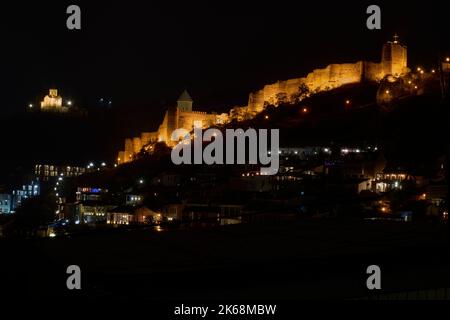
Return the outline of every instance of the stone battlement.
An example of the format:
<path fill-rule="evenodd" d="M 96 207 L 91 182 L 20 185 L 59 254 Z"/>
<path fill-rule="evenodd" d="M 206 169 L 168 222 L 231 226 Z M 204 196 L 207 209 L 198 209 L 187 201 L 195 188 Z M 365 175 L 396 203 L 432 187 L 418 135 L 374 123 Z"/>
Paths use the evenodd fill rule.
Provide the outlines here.
<path fill-rule="evenodd" d="M 205 128 L 215 125 L 227 123 L 231 120 L 240 121 L 251 118 L 264 109 L 267 104 L 277 106 L 283 103 L 294 103 L 311 94 L 334 89 L 348 84 L 359 83 L 363 81 L 379 81 L 388 76 L 398 77 L 408 72 L 407 63 L 407 48 L 398 42 L 398 37 L 394 37 L 394 41 L 385 43 L 382 49 L 381 62 L 360 61 L 353 63 L 330 64 L 320 69 L 315 69 L 304 77 L 285 80 L 266 85 L 260 90 L 250 93 L 247 106 L 239 106 L 232 108 L 228 114 L 217 115 L 201 111 L 192 111 L 193 101 L 187 91 L 183 92 L 177 102 L 177 107 L 168 109 L 162 122 L 157 131 L 142 133 L 140 137 L 125 140 L 125 151 L 119 151 L 118 164 L 133 160 L 134 156 L 149 143 L 163 142 L 172 147 L 171 134 L 175 129 L 183 128 L 191 132 L 195 121 L 202 121 Z"/>
<path fill-rule="evenodd" d="M 303 86 L 307 86 L 309 93 L 314 93 L 331 90 L 347 84 L 358 83 L 364 80 L 371 81 L 379 81 L 389 75 L 397 77 L 408 72 L 407 63 L 407 48 L 396 40 L 392 42 L 390 41 L 383 45 L 381 57 L 381 62 L 360 61 L 353 63 L 331 64 L 323 68 L 314 70 L 306 75 L 306 77 L 290 79 L 276 82 L 276 83 L 265 85 L 262 89 L 250 94 L 247 106 L 239 107 L 231 112 L 230 115 L 234 114 L 239 120 L 246 115 L 251 117 L 264 109 L 265 105 L 272 105 L 276 106 L 282 103 L 292 103 L 298 98 L 299 88 Z"/>

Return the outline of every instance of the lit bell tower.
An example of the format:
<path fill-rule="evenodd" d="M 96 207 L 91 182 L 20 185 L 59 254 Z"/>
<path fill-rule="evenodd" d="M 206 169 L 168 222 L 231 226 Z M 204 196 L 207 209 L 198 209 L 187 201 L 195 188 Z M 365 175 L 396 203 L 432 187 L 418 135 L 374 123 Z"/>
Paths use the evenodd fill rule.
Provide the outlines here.
<path fill-rule="evenodd" d="M 182 94 L 180 96 L 177 101 L 177 106 L 180 111 L 192 111 L 192 107 L 193 101 L 187 90 L 184 90 Z"/>

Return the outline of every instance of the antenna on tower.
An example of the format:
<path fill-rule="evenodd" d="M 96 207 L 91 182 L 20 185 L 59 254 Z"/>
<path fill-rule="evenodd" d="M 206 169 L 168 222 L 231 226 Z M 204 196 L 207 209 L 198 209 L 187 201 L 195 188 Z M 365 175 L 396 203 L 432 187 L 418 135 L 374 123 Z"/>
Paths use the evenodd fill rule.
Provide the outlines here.
<path fill-rule="evenodd" d="M 395 45 L 396 43 L 397 45 L 398 41 L 399 36 L 395 33 L 393 37 Z"/>

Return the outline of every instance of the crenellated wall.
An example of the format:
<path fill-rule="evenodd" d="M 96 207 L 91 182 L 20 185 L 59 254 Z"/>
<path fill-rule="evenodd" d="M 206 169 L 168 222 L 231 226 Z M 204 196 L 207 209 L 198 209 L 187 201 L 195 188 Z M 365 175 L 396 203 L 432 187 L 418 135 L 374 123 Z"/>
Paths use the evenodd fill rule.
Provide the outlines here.
<path fill-rule="evenodd" d="M 150 143 L 161 142 L 165 142 L 168 146 L 172 146 L 176 143 L 171 140 L 171 135 L 174 130 L 182 128 L 191 131 L 194 127 L 194 121 L 202 121 L 203 127 L 206 128 L 218 124 L 222 124 L 228 122 L 228 114 L 216 114 L 190 110 L 187 108 L 181 110 L 178 106 L 169 108 L 166 112 L 164 118 L 157 131 L 153 132 L 143 132 L 140 137 L 135 137 L 131 139 L 125 139 L 124 151 L 119 151 L 117 161 L 120 164 L 132 161 L 137 154 L 146 146 Z"/>
<path fill-rule="evenodd" d="M 277 105 L 280 103 L 280 99 L 286 99 L 285 102 L 292 102 L 299 90 L 299 88 L 302 84 L 306 85 L 311 93 L 315 93 L 323 91 L 327 91 L 347 84 L 358 83 L 365 79 L 372 81 L 380 81 L 384 76 L 383 67 L 381 63 L 359 61 L 355 63 L 335 64 L 331 64 L 322 69 L 316 69 L 309 73 L 306 77 L 291 79 L 283 81 L 279 81 L 273 84 L 265 85 L 263 89 L 250 94 L 247 108 L 250 114 L 261 112 L 266 104 Z"/>
<path fill-rule="evenodd" d="M 365 80 L 372 81 L 379 81 L 389 75 L 397 77 L 408 72 L 407 63 L 407 48 L 399 43 L 395 35 L 393 42 L 389 41 L 382 46 L 381 63 L 362 61 L 351 63 L 331 64 L 321 69 L 316 69 L 309 73 L 305 77 L 289 79 L 266 85 L 260 90 L 250 93 L 247 106 L 239 106 L 231 108 L 229 114 L 216 114 L 196 111 L 192 111 L 192 100 L 187 91 L 183 92 L 177 102 L 177 106 L 169 108 L 166 112 L 163 120 L 156 132 L 143 132 L 140 137 L 125 140 L 124 150 L 119 152 L 118 163 L 130 162 L 140 150 L 147 145 L 159 141 L 171 146 L 175 145 L 171 140 L 171 134 L 175 129 L 183 128 L 191 132 L 195 121 L 202 121 L 205 128 L 215 125 L 227 123 L 231 120 L 240 121 L 250 119 L 263 110 L 266 105 L 272 105 L 276 106 L 282 103 L 292 103 L 298 100 L 301 93 L 305 87 L 309 90 L 307 94 L 312 94 L 337 88 L 349 84 L 358 83 Z"/>
<path fill-rule="evenodd" d="M 286 80 L 267 85 L 260 90 L 249 94 L 248 106 L 233 108 L 230 113 L 231 117 L 238 120 L 251 117 L 263 110 L 265 105 L 269 104 L 276 106 L 283 102 L 294 102 L 295 99 L 301 85 L 306 85 L 311 93 L 330 90 L 347 84 L 358 83 L 364 80 L 373 81 L 379 81 L 388 75 L 399 76 L 408 72 L 407 63 L 407 48 L 396 41 L 384 43 L 382 50 L 381 61 L 379 63 L 364 61 L 359 61 L 355 63 L 331 64 L 321 69 L 316 69 L 311 72 L 305 77 Z"/>

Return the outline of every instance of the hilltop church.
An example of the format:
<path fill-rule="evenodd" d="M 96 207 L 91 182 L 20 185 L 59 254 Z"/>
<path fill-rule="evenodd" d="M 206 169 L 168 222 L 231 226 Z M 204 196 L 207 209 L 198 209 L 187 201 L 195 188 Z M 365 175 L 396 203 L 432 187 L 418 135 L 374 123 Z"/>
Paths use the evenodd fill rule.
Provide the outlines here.
<path fill-rule="evenodd" d="M 56 89 L 50 89 L 48 95 L 46 95 L 40 105 L 42 113 L 43 112 L 54 112 L 67 113 L 69 110 L 69 108 L 63 105 L 63 101 L 62 97 L 58 95 L 58 90 Z"/>
<path fill-rule="evenodd" d="M 164 118 L 157 131 L 153 132 L 143 132 L 140 137 L 125 139 L 124 150 L 120 151 L 117 158 L 117 163 L 120 164 L 132 161 L 136 154 L 143 148 L 151 143 L 164 142 L 169 146 L 173 146 L 175 142 L 171 141 L 171 135 L 174 130 L 181 128 L 189 130 L 192 130 L 194 126 L 194 121 L 202 121 L 203 127 L 206 128 L 216 125 L 225 124 L 228 120 L 228 114 L 223 114 L 219 115 L 214 113 L 210 113 L 193 110 L 193 101 L 186 89 L 180 96 L 177 101 L 177 105 L 169 108 L 165 113 Z"/>

